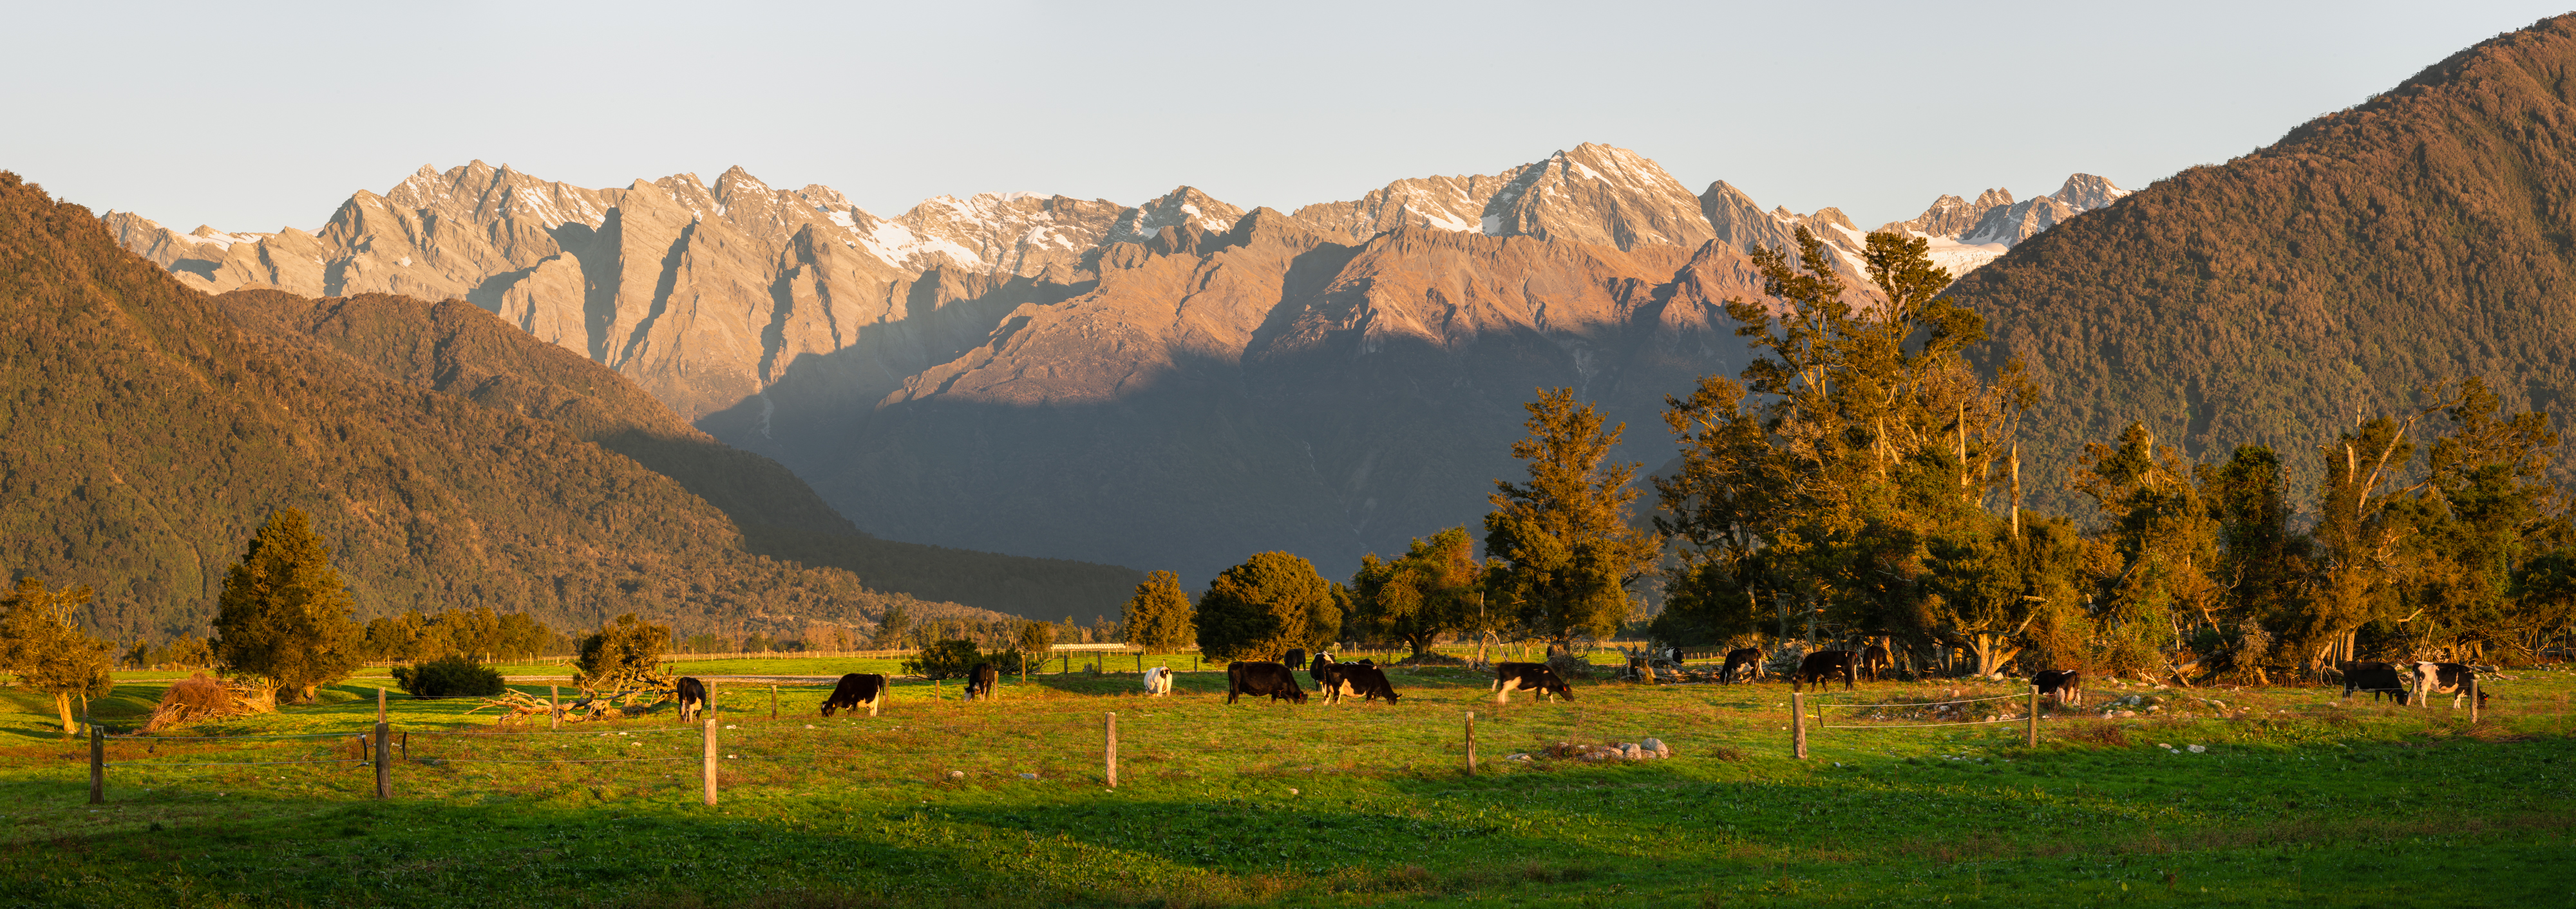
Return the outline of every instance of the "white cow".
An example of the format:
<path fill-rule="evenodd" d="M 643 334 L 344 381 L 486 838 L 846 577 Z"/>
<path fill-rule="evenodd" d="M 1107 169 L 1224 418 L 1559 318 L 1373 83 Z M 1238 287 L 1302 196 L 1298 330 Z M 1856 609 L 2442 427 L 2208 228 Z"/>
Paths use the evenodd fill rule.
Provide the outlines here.
<path fill-rule="evenodd" d="M 2440 693 L 2454 694 L 2452 708 L 2456 710 L 2474 687 L 2475 670 L 2465 664 L 2419 661 L 2409 664 L 2399 663 L 2400 671 L 2411 674 L 2417 707 L 2428 707 L 2432 695 Z M 2484 693 L 2480 692 L 2480 701 L 2483 706 Z"/>
<path fill-rule="evenodd" d="M 1172 692 L 1173 673 L 1166 666 L 1156 666 L 1147 670 L 1143 678 L 1144 687 L 1151 696 L 1166 696 Z"/>

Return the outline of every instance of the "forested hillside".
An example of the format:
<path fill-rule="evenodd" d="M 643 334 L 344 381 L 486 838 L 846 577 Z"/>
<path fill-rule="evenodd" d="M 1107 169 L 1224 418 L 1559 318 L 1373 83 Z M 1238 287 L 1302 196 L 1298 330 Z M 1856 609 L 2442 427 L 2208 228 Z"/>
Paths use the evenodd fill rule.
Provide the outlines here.
<path fill-rule="evenodd" d="M 2133 418 L 2200 459 L 2223 459 L 2239 444 L 2269 444 L 2282 452 L 2295 489 L 2313 489 L 2322 469 L 2316 451 L 2361 417 L 2402 408 L 2421 385 L 2484 375 L 2508 411 L 2560 408 L 2576 375 L 2576 150 L 2576 19 L 2561 16 L 2465 50 L 2378 96 L 2293 129 L 2278 143 L 2222 165 L 2196 167 L 2039 235 L 1952 286 L 1949 295 L 1985 314 L 1994 340 L 1979 355 L 1990 369 L 2018 356 L 2048 392 L 2023 433 L 2033 505 L 2063 514 L 2093 510 L 2065 484 L 2084 442 L 2112 442 Z M 2551 475 L 2570 478 L 2563 455 Z"/>
<path fill-rule="evenodd" d="M 667 620 L 683 632 L 792 627 L 810 619 L 854 621 L 901 603 L 914 614 L 969 611 L 871 591 L 845 570 L 809 569 L 750 553 L 727 515 L 675 481 L 544 420 L 394 381 L 307 345 L 271 342 L 237 328 L 215 302 L 120 248 L 86 208 L 54 201 L 15 174 L 0 173 L 0 315 L 12 329 L 0 338 L 0 562 L 14 575 L 95 587 L 92 630 L 119 638 L 202 634 L 222 575 L 257 525 L 279 507 L 304 508 L 331 544 L 364 616 L 478 606 L 527 611 L 554 628 L 580 628 L 625 611 Z"/>
<path fill-rule="evenodd" d="M 666 406 L 614 371 L 521 331 L 473 305 L 455 301 L 433 304 L 381 293 L 314 300 L 274 290 L 240 290 L 214 298 L 238 325 L 273 338 L 317 345 L 403 384 L 463 397 L 490 408 L 547 421 L 669 477 L 731 518 L 751 551 L 765 556 L 849 570 L 872 588 L 1049 620 L 1114 613 L 1143 578 L 1143 572 L 1117 566 L 997 554 L 878 539 L 863 532 L 821 500 L 805 482 L 770 458 L 732 448 L 688 425 Z"/>

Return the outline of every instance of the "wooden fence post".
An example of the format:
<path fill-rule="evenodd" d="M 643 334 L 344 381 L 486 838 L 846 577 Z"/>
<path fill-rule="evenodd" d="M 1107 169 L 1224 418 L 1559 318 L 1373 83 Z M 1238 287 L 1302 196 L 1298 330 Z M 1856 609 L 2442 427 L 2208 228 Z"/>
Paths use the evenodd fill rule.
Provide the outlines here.
<path fill-rule="evenodd" d="M 772 720 L 778 719 L 779 708 L 778 697 L 778 685 L 774 683 L 770 685 L 770 692 L 772 705 Z"/>
<path fill-rule="evenodd" d="M 389 799 L 391 795 L 389 726 L 385 691 L 381 686 L 378 690 L 378 720 L 375 727 L 375 753 L 374 757 L 375 785 L 375 797 L 379 799 Z"/>
<path fill-rule="evenodd" d="M 1118 738 L 1115 712 L 1105 713 L 1105 728 L 1104 760 L 1106 787 L 1113 789 L 1118 785 L 1117 766 Z"/>
<path fill-rule="evenodd" d="M 2038 739 L 2039 701 L 2039 688 L 2034 684 L 2030 689 L 2028 708 L 2026 743 L 2027 747 L 2035 748 Z"/>
<path fill-rule="evenodd" d="M 88 727 L 90 742 L 90 777 L 89 804 L 104 804 L 104 743 L 102 730 L 84 716 L 84 722 Z"/>
<path fill-rule="evenodd" d="M 559 730 L 562 714 L 559 685 L 549 685 L 550 730 Z"/>
<path fill-rule="evenodd" d="M 718 742 L 716 721 L 711 714 L 703 723 L 703 738 L 702 775 L 704 804 L 711 806 L 718 804 Z"/>
<path fill-rule="evenodd" d="M 1465 749 L 1466 771 L 1469 776 L 1475 775 L 1477 768 L 1476 742 L 1474 721 L 1475 715 L 1473 711 L 1466 711 L 1465 716 Z"/>
<path fill-rule="evenodd" d="M 2479 697 L 2475 675 L 2471 673 L 2466 685 L 2470 711 L 2470 718 L 2473 726 L 2479 721 Z"/>
<path fill-rule="evenodd" d="M 1795 757 L 1802 760 L 1808 758 L 1806 726 L 1804 722 L 1803 694 L 1793 692 L 1791 705 L 1793 716 L 1793 745 Z"/>

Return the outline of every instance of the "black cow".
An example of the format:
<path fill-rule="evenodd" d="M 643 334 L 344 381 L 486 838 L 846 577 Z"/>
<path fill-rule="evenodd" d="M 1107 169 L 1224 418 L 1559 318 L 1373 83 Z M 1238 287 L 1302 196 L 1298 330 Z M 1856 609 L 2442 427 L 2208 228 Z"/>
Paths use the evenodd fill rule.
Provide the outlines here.
<path fill-rule="evenodd" d="M 1812 653 L 1805 656 L 1799 668 L 1792 677 L 1793 691 L 1797 691 L 1802 683 L 1821 685 L 1837 675 L 1844 681 L 1846 690 L 1851 690 L 1855 682 L 1858 653 L 1846 650 L 1829 650 Z"/>
<path fill-rule="evenodd" d="M 2370 691 L 2375 702 L 2383 695 L 2393 696 L 2400 706 L 2408 703 L 2413 680 L 2389 663 L 2373 661 L 2355 661 L 2340 664 L 2339 667 L 2346 681 L 2344 697 L 2348 701 L 2356 691 Z"/>
<path fill-rule="evenodd" d="M 705 709 L 708 701 L 707 691 L 702 681 L 692 677 L 681 677 L 676 684 L 676 695 L 678 700 L 680 720 L 685 723 L 689 721 L 697 711 Z"/>
<path fill-rule="evenodd" d="M 1284 664 L 1273 662 L 1239 662 L 1231 662 L 1228 667 L 1229 687 L 1227 703 L 1232 705 L 1241 695 L 1268 696 L 1275 702 L 1284 698 L 1298 704 L 1306 704 L 1307 696 L 1294 680 L 1293 672 Z"/>
<path fill-rule="evenodd" d="M 2060 706 L 2081 704 L 2080 676 L 2076 670 L 2044 670 L 2032 675 L 2032 683 L 2041 696 L 2052 696 Z"/>
<path fill-rule="evenodd" d="M 1892 659 L 1887 648 L 1873 645 L 1865 648 L 1860 653 L 1859 659 L 1860 663 L 1859 670 L 1875 683 L 1879 681 L 1881 672 L 1892 668 Z"/>
<path fill-rule="evenodd" d="M 970 670 L 964 698 L 971 700 L 991 698 L 999 677 L 998 667 L 990 663 L 978 663 Z"/>
<path fill-rule="evenodd" d="M 1497 664 L 1497 680 L 1493 686 L 1497 704 L 1505 704 L 1509 693 L 1516 691 L 1533 691 L 1538 699 L 1544 701 L 1551 695 L 1560 696 L 1570 701 L 1573 697 L 1570 686 L 1545 663 L 1527 662 L 1502 662 Z"/>
<path fill-rule="evenodd" d="M 1283 658 L 1282 663 L 1292 669 L 1298 669 L 1307 668 L 1309 664 L 1309 659 L 1306 651 L 1302 649 L 1289 649 Z M 1318 656 L 1323 655 L 1318 651 Z"/>
<path fill-rule="evenodd" d="M 1765 654 L 1760 648 L 1748 647 L 1729 651 L 1726 655 L 1724 665 L 1720 675 L 1720 682 L 1729 683 L 1739 680 L 1738 670 L 1743 669 L 1742 681 L 1761 677 L 1765 674 L 1764 666 Z"/>
<path fill-rule="evenodd" d="M 837 709 L 854 711 L 861 706 L 865 706 L 870 716 L 876 716 L 890 688 L 884 675 L 851 673 L 843 675 L 821 708 L 822 716 L 831 717 Z"/>
<path fill-rule="evenodd" d="M 1369 701 L 1383 696 L 1390 704 L 1396 703 L 1399 697 L 1392 689 L 1382 670 L 1376 667 L 1356 664 L 1333 664 L 1323 688 L 1328 704 L 1337 703 L 1343 696 L 1357 694 Z"/>
<path fill-rule="evenodd" d="M 2413 664 L 2415 696 L 2418 700 L 2418 706 L 2429 707 L 2432 695 L 2439 693 L 2450 693 L 2454 695 L 2452 709 L 2457 709 L 2474 684 L 2475 670 L 2464 664 L 2450 663 L 2418 662 Z M 2478 706 L 2484 707 L 2488 694 L 2481 689 L 2478 693 Z M 2400 672 L 2407 668 L 2401 663 Z"/>

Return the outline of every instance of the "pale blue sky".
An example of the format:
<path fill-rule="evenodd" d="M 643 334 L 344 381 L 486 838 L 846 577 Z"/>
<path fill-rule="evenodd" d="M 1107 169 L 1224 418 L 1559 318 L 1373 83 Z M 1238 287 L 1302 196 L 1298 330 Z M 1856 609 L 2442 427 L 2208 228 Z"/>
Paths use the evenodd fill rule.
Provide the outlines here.
<path fill-rule="evenodd" d="M 431 4 L 192 4 L 18 4 L 0 69 L 0 165 L 96 210 L 133 210 L 178 228 L 316 228 L 353 189 L 384 190 L 425 162 L 444 168 L 476 158 L 591 187 L 692 170 L 708 179 L 737 162 L 773 185 L 831 184 L 874 213 L 892 216 L 928 195 L 1027 190 L 1137 203 L 1185 182 L 1245 208 L 1349 199 L 1398 177 L 1495 172 L 1586 140 L 1626 146 L 1657 160 L 1693 190 L 1726 178 L 1766 205 L 1840 206 L 1865 227 L 1915 214 L 1935 196 L 2006 185 L 2020 198 L 2053 190 L 2069 171 L 2097 172 L 2128 188 L 2271 142 L 2301 120 L 2355 103 L 2466 46 L 2561 10 L 2528 3 L 1476 3 L 1020 3 L 695 5 L 450 2 Z"/>

